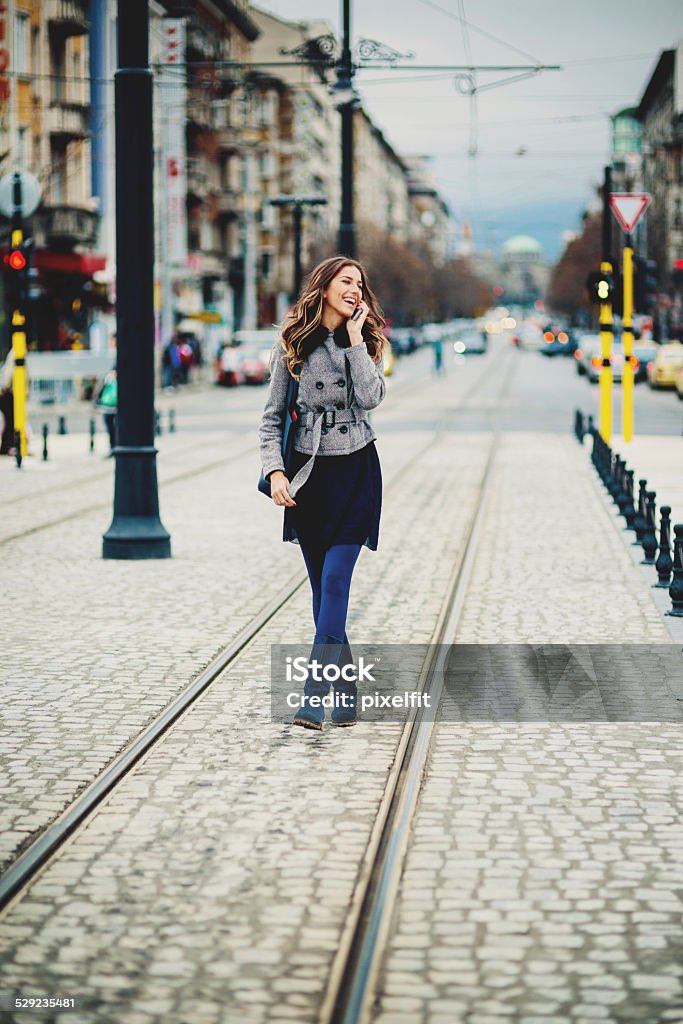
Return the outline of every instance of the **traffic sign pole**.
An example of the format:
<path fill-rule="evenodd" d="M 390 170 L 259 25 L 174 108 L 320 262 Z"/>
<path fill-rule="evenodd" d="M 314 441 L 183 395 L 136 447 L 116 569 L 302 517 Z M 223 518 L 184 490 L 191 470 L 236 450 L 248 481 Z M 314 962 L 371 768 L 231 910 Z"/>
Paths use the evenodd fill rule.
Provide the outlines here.
<path fill-rule="evenodd" d="M 611 439 L 612 425 L 612 373 L 610 360 L 613 335 L 613 314 L 611 297 L 608 301 L 600 302 L 600 330 L 602 365 L 600 376 L 600 432 L 604 441 L 609 444 Z M 600 270 L 609 276 L 612 271 L 612 264 L 607 261 L 602 261 Z"/>
<path fill-rule="evenodd" d="M 630 233 L 623 251 L 623 322 L 622 326 L 624 363 L 623 367 L 622 382 L 623 395 L 622 410 L 623 423 L 622 427 L 623 439 L 626 443 L 633 439 L 634 416 L 633 400 L 634 392 L 633 345 L 634 338 L 633 325 L 633 281 L 634 255 Z"/>
<path fill-rule="evenodd" d="M 609 200 L 612 211 L 627 237 L 623 251 L 623 309 L 622 322 L 624 363 L 622 377 L 623 400 L 622 405 L 622 429 L 624 442 L 629 442 L 633 439 L 634 417 L 633 399 L 634 393 L 633 346 L 634 335 L 633 328 L 633 289 L 634 255 L 632 239 L 632 233 L 652 201 L 650 193 L 612 193 Z"/>

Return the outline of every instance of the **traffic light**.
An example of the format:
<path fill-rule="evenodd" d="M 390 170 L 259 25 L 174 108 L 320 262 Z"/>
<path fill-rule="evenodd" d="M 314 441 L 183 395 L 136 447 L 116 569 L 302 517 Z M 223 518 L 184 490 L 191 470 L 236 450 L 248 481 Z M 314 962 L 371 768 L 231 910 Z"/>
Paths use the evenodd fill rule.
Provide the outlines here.
<path fill-rule="evenodd" d="M 611 275 L 601 271 L 597 271 L 589 274 L 586 284 L 591 302 L 599 303 L 609 302 L 612 298 L 614 294 L 614 281 Z"/>
<path fill-rule="evenodd" d="M 647 315 L 653 315 L 656 310 L 658 287 L 658 271 L 657 262 L 640 257 L 636 257 L 635 261 L 636 267 L 636 283 L 635 294 L 637 311 Z"/>
<path fill-rule="evenodd" d="M 33 246 L 33 241 L 29 239 L 10 246 L 9 252 L 4 256 L 5 286 L 5 292 L 8 305 L 14 309 L 24 309 L 28 301 L 30 280 L 30 259 Z"/>

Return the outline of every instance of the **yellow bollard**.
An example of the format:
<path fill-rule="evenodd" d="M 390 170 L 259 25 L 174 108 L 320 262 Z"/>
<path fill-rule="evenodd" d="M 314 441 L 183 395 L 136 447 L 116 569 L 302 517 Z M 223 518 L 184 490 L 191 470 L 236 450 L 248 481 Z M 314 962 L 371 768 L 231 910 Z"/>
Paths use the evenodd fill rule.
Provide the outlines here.
<path fill-rule="evenodd" d="M 625 442 L 629 442 L 633 439 L 634 416 L 633 402 L 634 392 L 634 372 L 632 360 L 634 335 L 633 329 L 633 249 L 630 243 L 631 239 L 629 235 L 623 251 L 623 341 L 624 363 L 622 379 L 623 409 L 623 438 Z"/>
<path fill-rule="evenodd" d="M 612 373 L 610 360 L 613 335 L 613 316 L 611 298 L 608 291 L 605 296 L 598 294 L 598 298 L 607 300 L 600 302 L 600 327 L 602 366 L 599 383 L 600 391 L 600 432 L 604 441 L 609 444 L 611 439 L 612 425 Z M 603 273 L 610 275 L 612 271 L 611 263 L 603 261 L 600 268 Z"/>
<path fill-rule="evenodd" d="M 25 317 L 18 311 L 14 311 L 12 318 L 12 347 L 14 356 L 13 391 L 15 433 L 19 434 L 20 444 L 20 453 L 22 458 L 27 456 L 26 417 L 27 383 L 26 362 L 26 337 L 25 326 Z"/>

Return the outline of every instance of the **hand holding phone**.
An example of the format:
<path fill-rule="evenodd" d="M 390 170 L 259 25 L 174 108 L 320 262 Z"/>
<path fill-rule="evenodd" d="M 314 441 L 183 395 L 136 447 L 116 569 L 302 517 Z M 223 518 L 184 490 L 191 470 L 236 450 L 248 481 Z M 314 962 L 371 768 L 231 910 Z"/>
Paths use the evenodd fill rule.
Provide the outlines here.
<path fill-rule="evenodd" d="M 358 306 L 353 313 L 351 317 L 351 320 L 355 321 L 359 319 L 363 312 L 362 306 Z"/>

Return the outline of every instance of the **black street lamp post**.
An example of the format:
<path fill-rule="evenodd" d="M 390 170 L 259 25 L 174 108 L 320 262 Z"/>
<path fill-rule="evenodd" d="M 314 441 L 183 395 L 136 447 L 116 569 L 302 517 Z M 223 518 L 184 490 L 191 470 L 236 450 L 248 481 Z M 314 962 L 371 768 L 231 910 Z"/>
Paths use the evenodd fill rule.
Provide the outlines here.
<path fill-rule="evenodd" d="M 154 246 L 153 214 L 152 73 L 148 65 L 148 0 L 118 0 L 118 68 L 115 77 L 116 254 L 117 258 L 117 379 L 118 387 L 116 465 L 113 520 L 103 539 L 103 558 L 120 559 L 166 558 L 171 556 L 170 536 L 160 521 L 156 467 L 154 396 L 154 332 L 153 287 Z"/>
<path fill-rule="evenodd" d="M 302 279 L 302 230 L 303 208 L 307 206 L 327 205 L 327 199 L 323 196 L 308 196 L 282 195 L 268 199 L 268 203 L 273 206 L 293 208 L 294 228 L 294 269 L 293 292 L 291 298 L 292 303 L 296 302 L 301 289 Z"/>
<path fill-rule="evenodd" d="M 351 0 L 342 0 L 343 47 L 340 59 L 337 65 L 337 82 L 335 88 L 338 95 L 338 105 L 341 121 L 341 207 L 339 237 L 339 252 L 352 258 L 356 257 L 356 244 L 354 214 L 353 151 L 353 121 L 357 100 L 353 92 L 353 78 L 355 70 L 351 48 L 351 15 L 350 8 Z"/>

